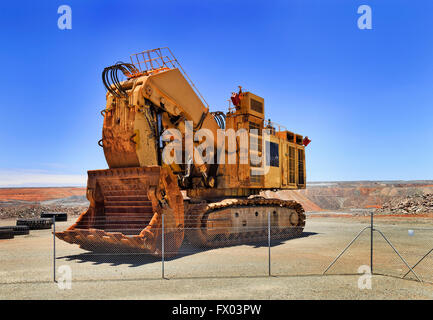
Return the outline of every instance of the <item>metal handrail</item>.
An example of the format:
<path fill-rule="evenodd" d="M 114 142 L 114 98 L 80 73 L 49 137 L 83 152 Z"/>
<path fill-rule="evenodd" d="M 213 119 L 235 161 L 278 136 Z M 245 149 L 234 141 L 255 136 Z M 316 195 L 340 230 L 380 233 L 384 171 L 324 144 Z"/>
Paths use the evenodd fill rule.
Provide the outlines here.
<path fill-rule="evenodd" d="M 130 56 L 131 63 L 140 71 L 140 74 L 147 74 L 167 69 L 172 69 L 177 67 L 185 77 L 193 89 L 198 95 L 206 107 L 209 109 L 209 105 L 193 82 L 183 68 L 172 52 L 168 47 L 159 48 L 143 51 Z M 131 75 L 131 77 L 136 77 L 137 75 L 136 73 L 135 75 Z M 166 54 L 163 53 L 166 51 Z"/>
<path fill-rule="evenodd" d="M 278 132 L 287 131 L 287 127 L 286 127 L 275 122 L 269 120 L 265 120 L 264 127 L 266 128 L 268 126 L 275 128 L 274 129 L 278 128 L 279 129 L 275 131 Z"/>

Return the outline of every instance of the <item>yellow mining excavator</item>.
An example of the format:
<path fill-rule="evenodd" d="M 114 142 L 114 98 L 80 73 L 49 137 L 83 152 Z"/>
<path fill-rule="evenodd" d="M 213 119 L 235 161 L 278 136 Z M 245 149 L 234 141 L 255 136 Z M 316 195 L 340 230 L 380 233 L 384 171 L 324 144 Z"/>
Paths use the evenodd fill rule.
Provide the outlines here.
<path fill-rule="evenodd" d="M 88 171 L 87 197 L 91 205 L 68 230 L 56 233 L 57 237 L 91 251 L 146 252 L 155 255 L 161 255 L 162 238 L 166 255 L 175 255 L 185 238 L 191 243 L 205 247 L 214 247 L 259 241 L 267 238 L 269 219 L 273 238 L 288 238 L 300 235 L 305 225 L 305 214 L 301 205 L 294 201 L 265 198 L 259 194 L 262 190 L 301 189 L 306 186 L 305 146 L 311 141 L 264 118 L 264 99 L 250 92 L 243 92 L 241 88 L 230 97 L 228 112 L 210 112 L 206 102 L 172 53 L 168 48 L 159 48 L 132 55 L 130 63 L 120 62 L 103 70 L 102 79 L 106 89 L 106 106 L 101 112 L 104 118 L 102 138 L 98 143 L 103 148 L 109 169 Z M 206 149 L 199 148 L 206 143 Z"/>

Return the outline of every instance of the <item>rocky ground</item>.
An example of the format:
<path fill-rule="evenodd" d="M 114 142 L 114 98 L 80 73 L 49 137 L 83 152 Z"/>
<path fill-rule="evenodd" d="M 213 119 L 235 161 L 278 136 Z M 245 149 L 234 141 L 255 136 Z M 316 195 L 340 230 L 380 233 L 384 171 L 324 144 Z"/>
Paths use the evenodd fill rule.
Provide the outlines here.
<path fill-rule="evenodd" d="M 420 196 L 433 193 L 433 181 L 426 180 L 424 181 L 376 181 L 340 182 L 318 183 L 311 183 L 307 185 L 307 189 L 296 191 L 309 200 L 317 205 L 323 210 L 341 210 L 362 209 L 378 207 L 383 207 L 387 203 L 395 200 L 400 201 L 413 196 Z"/>
<path fill-rule="evenodd" d="M 54 205 L 28 204 L 22 204 L 20 205 L 15 205 L 0 207 L 0 219 L 13 218 L 36 218 L 40 217 L 41 213 L 46 212 L 64 212 L 71 216 L 78 215 L 88 207 L 86 206 L 79 206 L 75 207 L 67 206 Z"/>
<path fill-rule="evenodd" d="M 0 219 L 17 218 L 38 218 L 42 212 L 64 212 L 71 216 L 76 216 L 88 208 L 89 203 L 86 197 L 84 188 L 8 188 L 0 189 Z"/>
<path fill-rule="evenodd" d="M 376 214 L 388 214 L 433 215 L 433 181 L 426 180 L 422 181 L 365 181 L 343 182 L 309 183 L 307 189 L 297 190 L 264 191 L 261 195 L 272 198 L 279 198 L 285 200 L 294 200 L 300 202 L 307 212 L 345 212 L 357 216 L 369 215 L 374 208 L 382 208 L 376 210 Z M 65 212 L 71 215 L 79 214 L 89 206 L 86 196 L 86 188 L 0 188 L 0 218 L 38 217 L 42 211 Z"/>
<path fill-rule="evenodd" d="M 404 214 L 414 214 L 433 213 L 433 193 L 427 193 L 429 194 L 415 195 L 404 197 L 398 197 L 394 198 L 387 202 L 383 204 L 381 208 L 376 211 L 378 213 Z"/>

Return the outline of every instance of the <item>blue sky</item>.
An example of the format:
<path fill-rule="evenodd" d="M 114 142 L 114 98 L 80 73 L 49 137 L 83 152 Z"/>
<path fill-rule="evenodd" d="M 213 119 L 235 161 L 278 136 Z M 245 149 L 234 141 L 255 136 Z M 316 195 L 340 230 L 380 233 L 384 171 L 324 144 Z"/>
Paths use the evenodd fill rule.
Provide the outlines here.
<path fill-rule="evenodd" d="M 0 29 L 2 72 L 0 79 L 2 122 L 0 126 L 0 186 L 15 185 L 85 185 L 86 170 L 107 168 L 103 152 L 96 142 L 101 138 L 102 118 L 99 112 L 105 106 L 105 91 L 100 77 L 103 68 L 142 50 L 169 46 L 214 110 L 226 110 L 228 98 L 238 85 L 263 97 L 268 118 L 312 139 L 307 149 L 307 180 L 312 181 L 357 180 L 392 180 L 433 179 L 433 36 L 433 1 L 342 0 L 250 1 L 129 1 L 49 1 L 39 1 L 1 2 L 0 7 Z M 57 26 L 57 9 L 62 3 L 72 7 L 72 30 L 59 30 Z M 358 6 L 366 4 L 372 8 L 373 30 L 361 30 L 357 28 Z"/>

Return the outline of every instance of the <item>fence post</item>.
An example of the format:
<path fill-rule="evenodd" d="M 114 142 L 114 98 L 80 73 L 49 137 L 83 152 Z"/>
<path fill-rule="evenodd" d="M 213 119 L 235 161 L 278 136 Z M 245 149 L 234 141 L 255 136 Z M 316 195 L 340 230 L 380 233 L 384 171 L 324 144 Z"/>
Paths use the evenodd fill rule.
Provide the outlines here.
<path fill-rule="evenodd" d="M 162 279 L 164 279 L 164 258 L 165 252 L 164 233 L 164 214 L 162 214 L 162 232 L 161 236 L 162 244 L 162 275 Z"/>
<path fill-rule="evenodd" d="M 53 251 L 53 281 L 56 282 L 56 247 L 55 234 L 56 230 L 55 223 L 55 217 L 53 216 Z"/>
<path fill-rule="evenodd" d="M 373 252 L 374 245 L 373 241 L 374 233 L 374 225 L 373 218 L 374 212 L 372 209 L 371 214 L 371 225 L 370 229 L 371 237 L 371 242 L 370 259 L 370 274 L 373 275 L 373 256 L 374 250 Z"/>
<path fill-rule="evenodd" d="M 270 212 L 268 212 L 268 275 L 271 276 L 271 231 L 270 216 Z"/>

